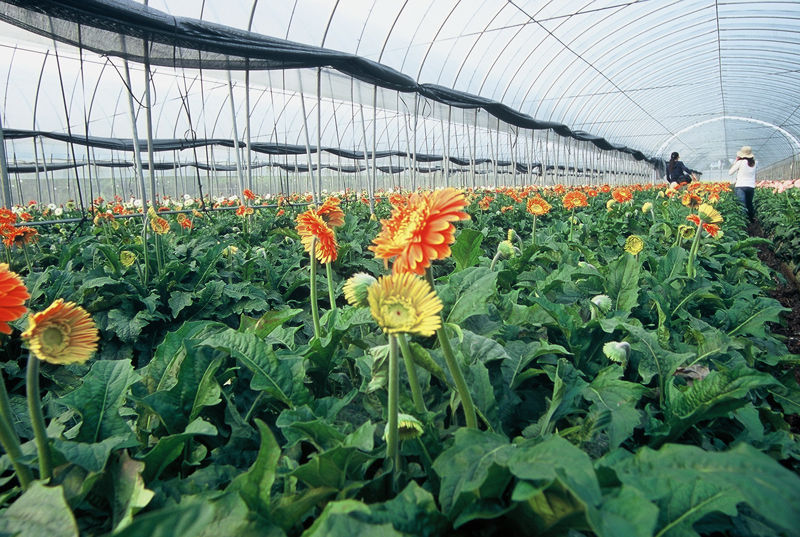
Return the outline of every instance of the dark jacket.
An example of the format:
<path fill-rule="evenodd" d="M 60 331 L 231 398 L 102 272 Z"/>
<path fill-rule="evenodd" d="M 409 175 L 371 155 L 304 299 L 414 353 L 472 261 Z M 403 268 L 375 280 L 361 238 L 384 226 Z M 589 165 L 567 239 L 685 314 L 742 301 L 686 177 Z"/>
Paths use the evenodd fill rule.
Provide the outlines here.
<path fill-rule="evenodd" d="M 675 182 L 679 183 L 692 181 L 692 174 L 697 172 L 686 167 L 681 161 L 677 160 L 673 164 L 672 170 L 669 169 L 669 163 L 667 163 L 666 170 L 666 178 L 667 182 Z"/>

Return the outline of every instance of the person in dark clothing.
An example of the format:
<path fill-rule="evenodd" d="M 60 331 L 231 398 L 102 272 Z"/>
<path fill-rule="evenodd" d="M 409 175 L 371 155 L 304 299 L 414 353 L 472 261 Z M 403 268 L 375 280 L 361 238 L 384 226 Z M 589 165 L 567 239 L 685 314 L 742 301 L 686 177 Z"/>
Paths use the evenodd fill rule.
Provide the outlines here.
<path fill-rule="evenodd" d="M 689 183 L 698 178 L 693 174 L 700 173 L 686 167 L 679 159 L 679 152 L 672 152 L 670 159 L 666 167 L 666 179 L 668 183 Z"/>

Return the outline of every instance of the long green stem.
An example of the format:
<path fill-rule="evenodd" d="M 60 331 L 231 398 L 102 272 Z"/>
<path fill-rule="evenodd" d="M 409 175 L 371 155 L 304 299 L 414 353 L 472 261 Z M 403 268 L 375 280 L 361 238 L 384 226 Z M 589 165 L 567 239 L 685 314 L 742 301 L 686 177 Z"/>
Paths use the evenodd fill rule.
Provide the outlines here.
<path fill-rule="evenodd" d="M 387 457 L 393 460 L 395 480 L 397 476 L 399 458 L 398 442 L 399 438 L 398 432 L 399 418 L 399 371 L 398 348 L 397 338 L 390 334 L 389 337 L 389 368 L 388 391 L 388 413 L 386 438 L 387 444 Z"/>
<path fill-rule="evenodd" d="M 458 363 L 446 332 L 444 325 L 444 320 L 442 317 L 442 327 L 437 330 L 437 337 L 447 364 L 456 385 L 456 388 L 461 399 L 466 419 L 466 424 L 468 428 L 478 428 L 477 418 L 473 401 L 464 376 Z M 426 270 L 426 279 L 431 287 L 431 289 L 435 289 L 431 270 L 430 267 Z"/>
<path fill-rule="evenodd" d="M 537 215 L 534 214 L 533 217 L 532 236 L 532 241 L 533 245 L 536 245 L 536 223 Z"/>
<path fill-rule="evenodd" d="M 335 295 L 333 283 L 333 276 L 332 267 L 330 261 L 324 265 L 326 265 L 326 277 L 327 281 L 329 298 L 330 302 L 330 308 L 332 311 L 335 307 Z"/>
<path fill-rule="evenodd" d="M 11 462 L 16 472 L 17 477 L 23 489 L 26 490 L 33 479 L 33 475 L 28 467 L 20 462 L 22 455 L 19 439 L 13 427 L 12 415 L 7 390 L 6 392 L 4 377 L 0 371 L 0 443 L 8 455 Z"/>
<path fill-rule="evenodd" d="M 702 231 L 701 224 L 698 224 L 693 243 L 690 250 L 689 257 L 687 263 L 687 276 L 690 278 L 695 278 L 696 272 L 695 261 L 699 247 L 699 242 Z"/>
<path fill-rule="evenodd" d="M 40 480 L 49 480 L 52 476 L 52 462 L 48 439 L 41 404 L 39 382 L 39 360 L 32 355 L 29 355 L 27 371 L 27 402 L 39 458 Z"/>
<path fill-rule="evenodd" d="M 319 309 L 317 301 L 317 271 L 316 248 L 316 239 L 315 236 L 312 240 L 310 254 L 310 281 L 311 303 L 312 317 L 314 326 L 315 336 L 318 339 L 321 335 L 321 331 L 319 313 Z"/>
<path fill-rule="evenodd" d="M 497 263 L 501 256 L 502 255 L 500 251 L 498 251 L 493 258 L 490 267 L 490 269 L 492 272 L 495 268 Z"/>
<path fill-rule="evenodd" d="M 427 410 L 421 388 L 416 371 L 416 367 L 411 350 L 404 334 L 398 334 L 396 337 L 403 355 L 404 362 L 408 375 L 415 409 L 418 414 L 424 414 Z"/>

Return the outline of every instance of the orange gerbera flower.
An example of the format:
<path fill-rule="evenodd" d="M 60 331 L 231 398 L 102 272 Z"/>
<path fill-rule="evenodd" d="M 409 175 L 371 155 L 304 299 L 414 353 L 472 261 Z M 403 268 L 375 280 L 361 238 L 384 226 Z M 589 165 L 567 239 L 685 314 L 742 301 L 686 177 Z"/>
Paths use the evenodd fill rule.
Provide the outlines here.
<path fill-rule="evenodd" d="M 619 203 L 623 203 L 632 200 L 633 198 L 632 192 L 628 189 L 624 187 L 617 187 L 612 192 L 612 198 Z"/>
<path fill-rule="evenodd" d="M 247 216 L 251 215 L 254 213 L 254 209 L 245 205 L 241 205 L 237 208 L 236 213 L 237 214 L 235 215 L 244 217 Z"/>
<path fill-rule="evenodd" d="M 39 313 L 33 314 L 29 317 L 29 326 L 22 336 L 27 342 L 30 350 L 38 359 L 54 364 L 81 364 L 86 362 L 96 350 L 99 337 L 98 331 L 90 315 L 82 308 L 71 302 L 64 303 L 63 299 L 58 299 L 45 310 Z"/>
<path fill-rule="evenodd" d="M 610 185 L 606 184 L 603 184 L 600 189 L 602 193 L 607 193 L 611 191 L 611 189 Z"/>
<path fill-rule="evenodd" d="M 527 211 L 533 215 L 540 216 L 548 213 L 551 209 L 551 205 L 541 197 L 537 195 L 537 196 L 528 200 L 527 205 Z"/>
<path fill-rule="evenodd" d="M 699 226 L 701 221 L 699 216 L 696 214 L 691 214 L 686 217 L 687 221 L 688 220 Z"/>
<path fill-rule="evenodd" d="M 17 220 L 17 216 L 11 210 L 4 208 L 0 208 L 0 223 L 10 224 L 14 224 Z"/>
<path fill-rule="evenodd" d="M 588 197 L 595 197 L 598 195 L 598 191 L 596 189 L 589 187 L 586 192 Z"/>
<path fill-rule="evenodd" d="M 376 257 L 387 260 L 396 257 L 393 266 L 393 273 L 398 274 L 408 272 L 423 274 L 426 268 L 430 266 L 432 260 L 447 258 L 451 253 L 449 245 L 455 241 L 455 228 L 452 222 L 471 219 L 469 215 L 461 210 L 469 204 L 463 193 L 453 187 L 424 194 L 413 193 L 409 196 L 407 206 L 395 206 L 389 220 L 381 220 L 382 229 L 369 248 L 374 252 Z"/>
<path fill-rule="evenodd" d="M 23 304 L 30 296 L 21 278 L 15 273 L 9 270 L 9 265 L 4 263 L 0 265 L 0 332 L 11 335 L 12 329 L 7 323 L 20 318 L 28 310 Z"/>
<path fill-rule="evenodd" d="M 493 200 L 493 198 L 489 196 L 484 196 L 478 203 L 478 205 L 480 209 L 485 211 L 489 209 L 490 205 L 490 204 Z"/>
<path fill-rule="evenodd" d="M 699 207 L 702 202 L 702 198 L 695 194 L 687 192 L 682 196 L 681 202 L 683 205 L 691 208 L 695 208 Z"/>
<path fill-rule="evenodd" d="M 585 194 L 579 191 L 572 191 L 565 195 L 562 201 L 563 205 L 567 209 L 574 209 L 580 207 L 584 207 L 588 205 L 588 200 Z"/>
<path fill-rule="evenodd" d="M 243 196 L 246 200 L 250 200 L 251 201 L 256 199 L 256 196 L 251 189 L 244 189 L 243 192 Z"/>
<path fill-rule="evenodd" d="M 338 198 L 332 197 L 326 200 L 316 212 L 325 222 L 331 228 L 344 226 L 344 218 L 345 216 L 339 205 L 340 201 Z"/>
<path fill-rule="evenodd" d="M 311 253 L 312 247 L 315 243 L 315 256 L 322 264 L 336 261 L 338 244 L 333 229 L 329 227 L 321 216 L 312 208 L 296 217 L 297 224 L 296 229 L 300 236 L 306 252 Z"/>

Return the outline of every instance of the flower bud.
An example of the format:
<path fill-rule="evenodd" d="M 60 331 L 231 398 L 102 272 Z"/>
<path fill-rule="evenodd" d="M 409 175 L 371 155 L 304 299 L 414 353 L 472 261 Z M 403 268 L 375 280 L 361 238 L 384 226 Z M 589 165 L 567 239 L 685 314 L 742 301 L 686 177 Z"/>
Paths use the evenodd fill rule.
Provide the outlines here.
<path fill-rule="evenodd" d="M 368 289 L 378 281 L 369 274 L 363 273 L 357 273 L 350 278 L 346 282 L 343 289 L 345 297 L 348 303 L 357 307 L 368 307 Z"/>

